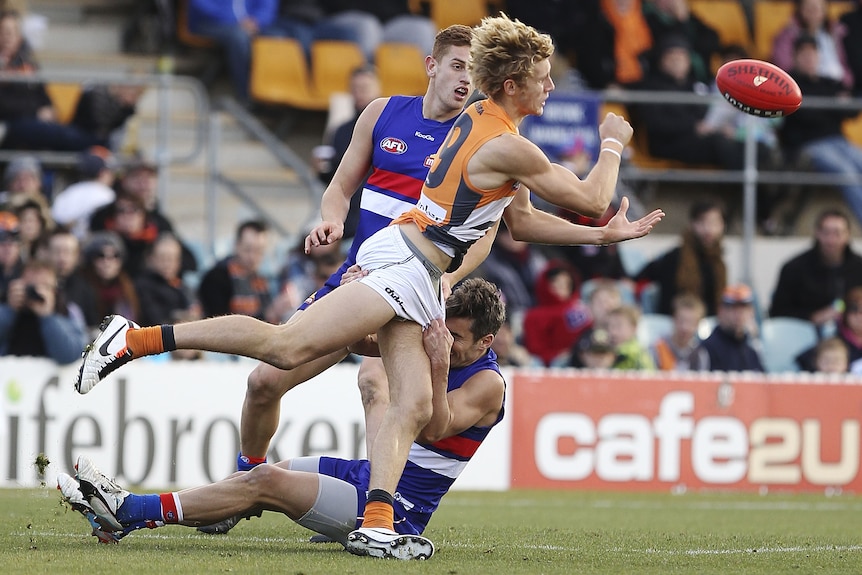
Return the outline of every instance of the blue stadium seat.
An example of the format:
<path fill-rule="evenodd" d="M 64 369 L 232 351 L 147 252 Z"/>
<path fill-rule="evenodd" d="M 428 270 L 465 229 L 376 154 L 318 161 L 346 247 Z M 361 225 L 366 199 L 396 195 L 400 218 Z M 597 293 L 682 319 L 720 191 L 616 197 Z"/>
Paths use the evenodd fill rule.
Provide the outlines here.
<path fill-rule="evenodd" d="M 770 373 L 800 371 L 794 359 L 798 354 L 816 344 L 818 340 L 816 327 L 812 322 L 796 318 L 786 317 L 765 318 L 761 324 L 762 357 L 765 369 Z"/>

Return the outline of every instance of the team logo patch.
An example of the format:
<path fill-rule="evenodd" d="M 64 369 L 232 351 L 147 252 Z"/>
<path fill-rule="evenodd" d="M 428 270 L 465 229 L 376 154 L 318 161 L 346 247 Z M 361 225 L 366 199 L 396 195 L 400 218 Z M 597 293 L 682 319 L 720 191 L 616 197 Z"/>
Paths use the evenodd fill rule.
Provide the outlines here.
<path fill-rule="evenodd" d="M 403 141 L 397 138 L 391 137 L 386 137 L 380 143 L 380 147 L 383 151 L 394 154 L 404 154 L 407 150 L 407 144 Z"/>

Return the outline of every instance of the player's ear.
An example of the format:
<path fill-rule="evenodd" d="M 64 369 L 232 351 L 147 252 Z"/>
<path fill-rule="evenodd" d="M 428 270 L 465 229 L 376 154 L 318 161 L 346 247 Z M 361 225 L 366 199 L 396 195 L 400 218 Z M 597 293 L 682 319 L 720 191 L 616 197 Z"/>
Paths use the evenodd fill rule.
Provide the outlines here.
<path fill-rule="evenodd" d="M 478 342 L 482 349 L 486 350 L 490 348 L 494 340 L 495 336 L 492 334 L 488 334 L 478 339 Z"/>

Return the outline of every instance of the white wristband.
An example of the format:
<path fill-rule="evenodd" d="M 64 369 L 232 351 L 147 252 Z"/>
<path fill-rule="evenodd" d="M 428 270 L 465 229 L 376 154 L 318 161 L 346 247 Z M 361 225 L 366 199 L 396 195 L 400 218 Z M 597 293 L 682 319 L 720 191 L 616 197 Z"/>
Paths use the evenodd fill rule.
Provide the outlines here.
<path fill-rule="evenodd" d="M 607 142 L 614 143 L 618 145 L 624 150 L 625 146 L 622 142 L 615 138 L 609 137 L 608 138 L 604 138 L 601 142 L 602 145 Z"/>
<path fill-rule="evenodd" d="M 621 160 L 621 158 L 622 160 L 621 153 L 611 148 L 601 148 L 600 152 L 607 152 L 611 153 L 616 156 Z"/>

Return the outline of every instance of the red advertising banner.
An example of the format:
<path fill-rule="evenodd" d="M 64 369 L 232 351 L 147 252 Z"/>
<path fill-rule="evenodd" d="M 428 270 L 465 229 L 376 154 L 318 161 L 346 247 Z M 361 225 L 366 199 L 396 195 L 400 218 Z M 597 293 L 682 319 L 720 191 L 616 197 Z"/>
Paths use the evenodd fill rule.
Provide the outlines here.
<path fill-rule="evenodd" d="M 652 490 L 712 489 L 862 492 L 860 468 L 860 422 L 862 418 L 862 385 L 859 380 L 777 379 L 746 374 L 624 374 L 568 371 L 520 371 L 513 374 L 511 488 L 563 488 Z"/>

